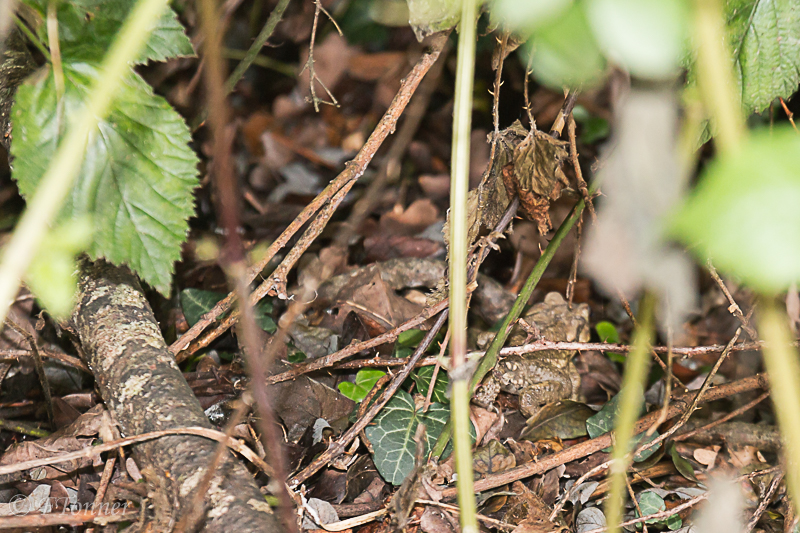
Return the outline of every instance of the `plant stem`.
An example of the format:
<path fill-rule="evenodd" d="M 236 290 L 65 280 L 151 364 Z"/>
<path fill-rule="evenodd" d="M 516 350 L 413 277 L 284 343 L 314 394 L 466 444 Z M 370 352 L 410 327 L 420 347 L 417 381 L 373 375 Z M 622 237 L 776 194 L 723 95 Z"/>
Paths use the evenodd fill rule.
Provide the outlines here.
<path fill-rule="evenodd" d="M 633 338 L 633 349 L 627 359 L 620 393 L 619 408 L 615 423 L 615 441 L 609 475 L 610 480 L 609 496 L 605 505 L 605 514 L 610 533 L 619 533 L 626 488 L 626 474 L 630 458 L 630 445 L 638 415 L 641 408 L 645 382 L 649 365 L 649 355 L 653 337 L 653 317 L 655 305 L 655 297 L 650 293 L 645 293 L 641 301 L 638 325 Z"/>
<path fill-rule="evenodd" d="M 471 393 L 486 375 L 496 364 L 499 352 L 505 343 L 512 326 L 520 316 L 543 274 L 566 236 L 580 217 L 585 207 L 585 201 L 581 199 L 558 229 L 537 262 L 495 337 L 492 341 L 472 377 L 469 389 Z M 432 456 L 437 457 L 441 456 L 449 440 L 452 429 L 451 421 L 447 422 L 432 452 Z M 593 184 L 589 189 L 590 197 L 597 187 Z"/>
<path fill-rule="evenodd" d="M 80 170 L 89 136 L 94 132 L 99 120 L 106 116 L 124 76 L 130 71 L 130 64 L 138 55 L 155 23 L 166 8 L 167 0 L 139 0 L 133 8 L 103 61 L 99 77 L 88 95 L 83 108 L 70 126 L 19 223 L 4 251 L 0 265 L 0 323 L 4 322 L 9 307 L 18 289 L 23 275 L 37 253 L 39 246 L 56 217 Z"/>
<path fill-rule="evenodd" d="M 765 343 L 763 350 L 765 365 L 768 373 L 774 408 L 776 412 L 784 446 L 784 456 L 786 461 L 787 485 L 795 507 L 800 501 L 800 365 L 797 351 L 792 344 L 794 339 L 788 327 L 788 317 L 779 307 L 775 298 L 763 296 L 759 301 L 759 311 L 758 315 L 759 331 Z"/>
<path fill-rule="evenodd" d="M 694 35 L 697 45 L 697 78 L 702 100 L 706 109 L 710 114 L 716 129 L 716 138 L 719 149 L 723 152 L 733 153 L 745 138 L 746 132 L 740 100 L 736 93 L 737 85 L 732 73 L 731 55 L 725 43 L 727 42 L 724 29 L 724 14 L 721 0 L 695 0 Z"/>
<path fill-rule="evenodd" d="M 276 26 L 280 21 L 288 5 L 290 0 L 280 0 L 269 16 L 267 21 L 240 63 L 236 67 L 229 77 L 225 85 L 226 92 L 230 93 L 249 67 L 253 64 L 263 47 L 274 31 Z"/>
<path fill-rule="evenodd" d="M 455 90 L 451 174 L 449 274 L 450 306 L 449 325 L 451 361 L 451 416 L 455 430 L 454 447 L 461 529 L 465 533 L 478 533 L 476 501 L 473 489 L 472 444 L 469 432 L 470 425 L 469 410 L 470 393 L 466 363 L 467 334 L 467 276 L 468 234 L 467 222 L 472 101 L 476 39 L 477 0 L 463 0 L 459 33 Z"/>

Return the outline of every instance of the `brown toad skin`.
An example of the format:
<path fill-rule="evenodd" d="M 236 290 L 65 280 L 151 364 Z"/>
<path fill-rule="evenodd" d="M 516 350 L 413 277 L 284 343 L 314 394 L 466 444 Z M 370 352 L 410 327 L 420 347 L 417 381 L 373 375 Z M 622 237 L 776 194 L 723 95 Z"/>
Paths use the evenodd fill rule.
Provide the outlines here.
<path fill-rule="evenodd" d="M 578 400 L 580 385 L 580 377 L 572 360 L 576 352 L 572 350 L 548 350 L 526 354 L 510 356 L 500 361 L 475 395 L 474 401 L 481 406 L 491 406 L 500 391 L 520 396 L 520 410 L 527 416 L 534 416 L 542 405 L 564 399 Z M 589 323 L 589 309 L 586 304 L 574 305 L 571 310 L 560 294 L 553 292 L 546 296 L 544 302 L 534 305 L 525 316 L 524 320 L 539 330 L 540 337 L 550 341 L 587 342 L 590 336 Z M 518 326 L 510 336 L 509 346 L 518 346 L 525 343 L 528 335 Z"/>

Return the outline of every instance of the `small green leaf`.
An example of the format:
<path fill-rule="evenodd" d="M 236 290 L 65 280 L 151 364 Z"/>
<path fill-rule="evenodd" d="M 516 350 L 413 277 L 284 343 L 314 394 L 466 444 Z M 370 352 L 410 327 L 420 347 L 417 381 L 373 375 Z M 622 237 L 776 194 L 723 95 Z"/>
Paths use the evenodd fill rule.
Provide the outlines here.
<path fill-rule="evenodd" d="M 613 323 L 606 321 L 600 321 L 595 327 L 601 342 L 607 343 L 620 344 L 620 338 L 616 327 Z"/>
<path fill-rule="evenodd" d="M 681 517 L 677 514 L 673 514 L 668 517 L 666 521 L 667 526 L 669 530 L 674 531 L 679 529 L 683 526 Z"/>
<path fill-rule="evenodd" d="M 357 372 L 354 383 L 348 382 L 343 382 L 338 384 L 339 391 L 348 398 L 358 403 L 364 400 L 367 395 L 377 382 L 386 374 L 384 371 L 372 369 L 362 369 Z"/>
<path fill-rule="evenodd" d="M 697 187 L 673 219 L 672 231 L 703 259 L 711 258 L 717 268 L 739 277 L 753 288 L 763 293 L 777 294 L 800 279 L 800 198 L 800 137 L 789 127 L 776 127 L 771 131 L 755 131 L 735 153 L 721 154 L 707 167 Z"/>
<path fill-rule="evenodd" d="M 415 444 L 413 440 L 417 426 L 422 422 L 426 427 L 425 455 L 431 450 L 449 417 L 449 407 L 433 402 L 426 413 L 416 410 L 414 401 L 410 394 L 400 390 L 394 396 L 374 419 L 373 423 L 364 430 L 374 449 L 374 461 L 379 473 L 387 482 L 399 486 L 414 467 L 414 458 Z"/>
<path fill-rule="evenodd" d="M 190 327 L 197 323 L 202 317 L 206 313 L 212 309 L 216 304 L 226 296 L 224 293 L 190 288 L 181 291 L 180 296 L 181 307 L 187 322 Z M 270 333 L 274 333 L 277 327 L 273 319 L 269 315 L 272 311 L 272 303 L 267 300 L 263 300 L 256 305 L 254 310 L 256 321 L 260 328 Z"/>
<path fill-rule="evenodd" d="M 608 401 L 600 411 L 586 420 L 586 428 L 590 438 L 595 438 L 613 430 L 618 411 L 618 404 L 620 395 L 619 393 Z M 644 433 L 634 435 L 631 441 L 631 450 L 658 437 L 658 432 L 654 432 L 650 437 L 643 441 Z M 654 454 L 661 446 L 654 446 L 634 456 L 634 461 L 639 462 L 643 461 Z M 641 398 L 640 402 L 643 411 L 644 407 L 644 398 Z M 602 451 L 611 452 L 610 447 Z"/>
<path fill-rule="evenodd" d="M 680 60 L 685 52 L 689 21 L 689 10 L 686 0 L 588 0 L 587 5 L 587 12 L 591 26 L 600 45 L 608 57 L 623 65 L 632 75 L 640 78 L 660 80 L 674 77 L 678 72 Z"/>
<path fill-rule="evenodd" d="M 532 68 L 534 76 L 543 83 L 551 87 L 560 89 L 565 86 L 573 88 L 590 86 L 602 80 L 606 66 L 606 62 L 592 33 L 582 3 L 574 3 L 559 17 L 535 33 L 527 46 L 528 53 L 533 52 Z M 522 60 L 527 64 L 527 56 Z"/>
<path fill-rule="evenodd" d="M 92 225 L 88 217 L 81 217 L 64 223 L 50 232 L 44 239 L 34 260 L 28 269 L 25 278 L 27 284 L 38 300 L 56 318 L 67 318 L 73 307 L 77 281 L 76 276 L 77 269 L 75 256 L 86 249 L 91 242 Z"/>
<path fill-rule="evenodd" d="M 462 3 L 461 0 L 407 0 L 409 13 L 409 22 L 418 40 L 421 41 L 428 35 L 453 28 L 460 20 Z"/>
<path fill-rule="evenodd" d="M 418 393 L 426 397 L 428 391 L 435 366 L 426 366 L 418 369 L 411 377 L 416 384 Z M 431 401 L 440 403 L 447 404 L 449 400 L 446 396 L 448 384 L 448 380 L 446 372 L 442 369 L 439 370 L 433 392 L 431 397 Z"/>
<path fill-rule="evenodd" d="M 697 478 L 695 477 L 693 468 L 690 462 L 678 453 L 677 448 L 673 443 L 670 449 L 670 455 L 674 465 L 680 474 L 687 479 L 691 481 L 697 482 Z"/>
<path fill-rule="evenodd" d="M 741 84 L 742 104 L 748 111 L 761 112 L 777 97 L 789 98 L 797 89 L 800 78 L 800 6 L 797 2 L 786 0 L 727 0 L 726 7 L 730 39 L 737 75 Z"/>
<path fill-rule="evenodd" d="M 638 499 L 639 507 L 641 510 L 641 516 L 637 510 L 636 517 L 642 516 L 646 516 L 657 513 L 666 509 L 666 504 L 662 497 L 655 493 L 649 491 L 641 494 Z M 650 519 L 645 522 L 649 524 L 660 522 L 662 520 Z"/>
<path fill-rule="evenodd" d="M 396 345 L 402 347 L 413 347 L 417 345 L 424 337 L 426 332 L 422 330 L 418 329 L 411 329 L 401 332 L 398 336 L 396 341 Z"/>

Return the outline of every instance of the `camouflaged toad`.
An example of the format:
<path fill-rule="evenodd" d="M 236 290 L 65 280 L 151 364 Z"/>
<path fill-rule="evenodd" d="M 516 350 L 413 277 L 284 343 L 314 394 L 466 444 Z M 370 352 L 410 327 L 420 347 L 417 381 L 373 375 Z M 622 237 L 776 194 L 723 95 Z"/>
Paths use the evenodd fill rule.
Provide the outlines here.
<path fill-rule="evenodd" d="M 572 360 L 576 350 L 546 350 L 520 355 L 512 355 L 501 360 L 496 366 L 475 395 L 474 401 L 481 406 L 491 406 L 500 391 L 519 396 L 521 412 L 527 416 L 534 416 L 543 405 L 564 399 L 579 399 L 580 377 Z M 571 310 L 561 295 L 554 292 L 546 296 L 544 302 L 534 305 L 523 318 L 529 324 L 538 329 L 540 337 L 550 341 L 587 342 L 590 337 L 588 304 L 573 305 Z M 528 336 L 518 325 L 510 336 L 509 346 L 519 346 L 524 344 Z"/>

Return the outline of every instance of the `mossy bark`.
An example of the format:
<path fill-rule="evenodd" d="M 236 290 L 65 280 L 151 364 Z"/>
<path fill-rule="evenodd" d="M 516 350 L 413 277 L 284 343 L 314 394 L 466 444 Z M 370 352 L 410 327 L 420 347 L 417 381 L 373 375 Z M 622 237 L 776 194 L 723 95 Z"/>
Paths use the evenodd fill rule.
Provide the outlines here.
<path fill-rule="evenodd" d="M 77 303 L 73 319 L 85 352 L 86 362 L 94 373 L 98 389 L 125 437 L 153 431 L 190 426 L 211 427 L 200 405 L 176 364 L 160 332 L 158 324 L 137 280 L 127 268 L 113 266 L 101 261 L 93 263 L 85 261 L 81 270 Z M 168 530 L 190 501 L 194 490 L 212 459 L 217 443 L 198 436 L 168 436 L 133 447 L 134 457 L 146 479 L 160 497 L 154 498 L 156 530 Z M 209 532 L 280 531 L 278 522 L 245 467 L 231 457 L 219 469 L 205 497 L 206 512 L 203 530 Z"/>

